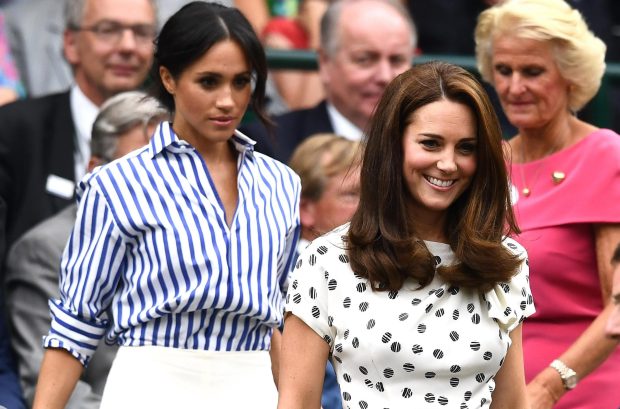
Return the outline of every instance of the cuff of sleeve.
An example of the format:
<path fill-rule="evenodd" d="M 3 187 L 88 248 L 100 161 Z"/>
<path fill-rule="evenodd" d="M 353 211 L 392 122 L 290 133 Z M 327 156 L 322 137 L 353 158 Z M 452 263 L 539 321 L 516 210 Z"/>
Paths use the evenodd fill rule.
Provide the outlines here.
<path fill-rule="evenodd" d="M 533 298 L 529 289 L 529 278 L 526 272 L 520 272 L 508 283 L 500 283 L 484 295 L 489 305 L 489 316 L 497 321 L 505 331 L 510 332 L 514 329 L 527 317 L 531 315 L 536 311 L 533 302 Z"/>
<path fill-rule="evenodd" d="M 88 322 L 80 319 L 64 309 L 59 300 L 50 300 L 49 303 L 52 319 L 51 328 L 49 334 L 44 338 L 44 347 L 61 348 L 66 350 L 79 360 L 85 367 L 97 348 L 98 343 L 105 334 L 108 325 L 108 321 Z"/>
<path fill-rule="evenodd" d="M 51 333 L 43 337 L 43 348 L 58 348 L 66 350 L 68 352 L 75 358 L 85 367 L 87 367 L 90 361 L 91 356 L 85 356 L 81 354 L 77 351 L 69 346 L 68 344 L 57 338 L 54 338 L 56 334 Z"/>

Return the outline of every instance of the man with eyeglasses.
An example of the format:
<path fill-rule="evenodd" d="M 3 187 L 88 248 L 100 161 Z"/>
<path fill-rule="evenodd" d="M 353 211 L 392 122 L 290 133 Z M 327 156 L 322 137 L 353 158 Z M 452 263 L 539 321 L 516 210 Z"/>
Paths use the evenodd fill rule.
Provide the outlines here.
<path fill-rule="evenodd" d="M 66 59 L 72 67 L 74 83 L 66 92 L 18 101 L 0 108 L 0 280 L 3 276 L 4 254 L 25 231 L 43 219 L 56 213 L 73 202 L 75 184 L 84 174 L 90 154 L 90 129 L 103 101 L 120 92 L 135 89 L 143 84 L 153 59 L 153 42 L 157 28 L 155 0 L 67 0 L 64 8 L 66 25 L 63 35 L 63 50 Z"/>
<path fill-rule="evenodd" d="M 8 42 L 18 70 L 21 82 L 27 95 L 31 97 L 36 97 L 64 91 L 73 83 L 72 67 L 65 57 L 64 52 L 64 32 L 67 26 L 65 8 L 66 0 L 35 0 L 31 1 L 15 1 L 0 9 L 5 17 L 5 29 Z M 174 12 L 178 7 L 174 4 L 190 0 L 152 0 L 158 4 L 157 21 L 161 23 L 171 12 L 167 8 L 172 7 Z M 165 7 L 158 6 L 163 2 Z M 81 25 L 80 18 L 77 23 Z"/>

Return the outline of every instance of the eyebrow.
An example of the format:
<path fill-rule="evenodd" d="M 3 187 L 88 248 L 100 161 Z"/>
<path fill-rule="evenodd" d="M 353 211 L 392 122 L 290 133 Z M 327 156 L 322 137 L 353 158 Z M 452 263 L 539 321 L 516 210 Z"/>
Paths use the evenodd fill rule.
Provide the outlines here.
<path fill-rule="evenodd" d="M 444 140 L 446 138 L 443 136 L 438 134 L 421 132 L 417 135 L 438 139 L 440 139 Z M 477 137 L 466 137 L 458 140 L 458 142 L 477 142 Z"/>
<path fill-rule="evenodd" d="M 214 76 L 223 77 L 224 73 L 222 72 L 205 71 L 201 72 L 197 72 L 196 75 L 199 76 Z M 252 71 L 241 71 L 243 72 L 233 73 L 233 76 L 246 75 L 252 75 Z"/>

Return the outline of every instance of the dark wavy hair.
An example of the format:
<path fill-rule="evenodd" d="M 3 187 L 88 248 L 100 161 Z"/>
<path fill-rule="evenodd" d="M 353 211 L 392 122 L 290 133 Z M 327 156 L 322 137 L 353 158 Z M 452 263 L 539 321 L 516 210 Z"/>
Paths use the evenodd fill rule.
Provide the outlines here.
<path fill-rule="evenodd" d="M 520 260 L 501 244 L 505 235 L 519 232 L 510 203 L 508 177 L 505 164 L 500 125 L 487 95 L 480 83 L 468 72 L 462 68 L 448 63 L 431 62 L 414 66 L 394 79 L 387 87 L 376 109 L 369 126 L 361 172 L 361 191 L 360 204 L 352 219 L 347 239 L 347 247 L 353 271 L 358 275 L 367 278 L 375 290 L 399 290 L 407 278 L 413 278 L 423 287 L 430 283 L 435 273 L 435 266 L 431 254 L 415 231 L 415 217 L 407 204 L 410 199 L 403 174 L 403 136 L 415 110 L 436 101 L 447 100 L 467 105 L 476 116 L 478 133 L 476 147 L 477 169 L 467 190 L 449 207 L 445 228 L 446 237 L 458 260 L 457 264 L 438 268 L 436 272 L 453 285 L 487 290 L 497 283 L 509 280 L 517 271 Z M 382 186 L 381 193 L 377 194 L 377 186 Z"/>
<path fill-rule="evenodd" d="M 264 50 L 260 41 L 249 22 L 239 10 L 214 3 L 209 3 L 201 1 L 194 1 L 184 6 L 167 20 L 155 42 L 155 49 L 154 60 L 150 75 L 152 83 L 151 94 L 160 100 L 172 113 L 175 107 L 173 98 L 164 87 L 159 72 L 161 66 L 165 67 L 176 80 L 184 70 L 207 52 L 211 47 L 220 42 L 229 39 L 237 43 L 243 51 L 252 71 L 254 86 L 251 99 L 251 106 L 254 112 L 265 125 L 270 127 L 271 123 L 265 112 L 265 91 L 267 76 L 267 64 Z"/>

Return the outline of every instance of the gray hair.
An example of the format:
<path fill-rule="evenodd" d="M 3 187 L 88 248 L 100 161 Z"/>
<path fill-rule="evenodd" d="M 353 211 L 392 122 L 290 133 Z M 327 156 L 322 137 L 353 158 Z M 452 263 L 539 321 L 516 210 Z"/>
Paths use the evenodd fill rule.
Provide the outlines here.
<path fill-rule="evenodd" d="M 81 27 L 84 16 L 87 0 L 65 0 L 64 16 L 66 29 L 76 29 Z M 158 8 L 156 0 L 148 0 L 153 10 L 157 20 L 157 14 Z M 157 27 L 157 21 L 154 21 L 155 25 Z"/>
<path fill-rule="evenodd" d="M 93 124 L 91 139 L 91 155 L 96 156 L 107 162 L 114 158 L 119 136 L 137 126 L 145 128 L 152 122 L 169 119 L 169 111 L 156 99 L 140 91 L 128 91 L 116 95 L 105 101 Z"/>
<path fill-rule="evenodd" d="M 340 0 L 331 2 L 321 18 L 320 27 L 320 45 L 323 51 L 329 56 L 333 56 L 338 50 L 340 46 L 339 29 L 341 16 L 343 8 L 347 5 L 361 0 Z M 399 0 L 373 0 L 378 2 L 383 3 L 392 7 L 400 14 L 410 27 L 412 48 L 415 49 L 417 45 L 417 30 L 411 15 L 407 9 L 402 4 Z"/>

